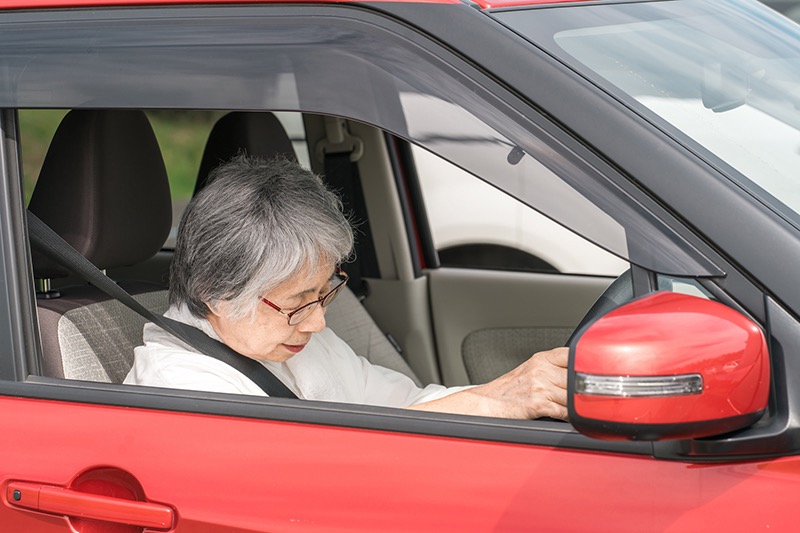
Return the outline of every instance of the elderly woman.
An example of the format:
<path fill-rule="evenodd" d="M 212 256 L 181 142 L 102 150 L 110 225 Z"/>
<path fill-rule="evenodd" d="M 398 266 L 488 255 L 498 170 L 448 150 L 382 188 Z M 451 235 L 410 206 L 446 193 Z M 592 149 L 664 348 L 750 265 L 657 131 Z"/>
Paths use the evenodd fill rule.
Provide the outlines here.
<path fill-rule="evenodd" d="M 489 383 L 472 387 L 447 388 L 433 383 L 421 389 L 401 373 L 372 364 L 356 354 L 325 325 L 325 310 L 345 282 L 337 278 L 338 266 L 349 257 L 353 244 L 353 230 L 343 213 L 340 199 L 314 174 L 287 160 L 266 161 L 240 156 L 215 170 L 208 185 L 191 201 L 181 221 L 171 272 L 168 317 L 196 327 L 239 353 L 263 364 L 301 399 L 367 404 L 455 413 L 525 419 L 543 417 L 566 418 L 566 349 L 562 348 L 536 354 L 513 371 Z M 202 354 L 150 323 L 144 329 L 144 345 L 136 348 L 133 366 L 124 383 L 217 392 L 264 395 L 263 390 L 243 374 L 219 360 Z"/>

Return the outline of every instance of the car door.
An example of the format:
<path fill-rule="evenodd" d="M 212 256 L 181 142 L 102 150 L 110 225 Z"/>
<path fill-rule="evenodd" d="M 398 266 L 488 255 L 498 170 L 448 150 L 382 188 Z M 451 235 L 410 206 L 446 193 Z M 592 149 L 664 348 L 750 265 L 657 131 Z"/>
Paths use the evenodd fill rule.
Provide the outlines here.
<path fill-rule="evenodd" d="M 38 398 L 2 396 L 3 428 L 12 438 L 4 439 L 3 490 L 4 500 L 0 520 L 8 531 L 179 531 L 394 531 L 491 530 L 499 520 L 509 531 L 540 518 L 530 514 L 530 501 L 518 498 L 520 489 L 543 474 L 540 469 L 546 458 L 536 459 L 535 447 L 504 444 L 480 445 L 476 441 L 353 428 L 365 419 L 364 413 L 347 422 L 346 408 L 326 422 L 326 408 L 287 406 L 290 422 L 273 419 L 282 407 L 247 400 L 166 397 L 132 398 L 137 407 L 114 405 L 109 402 L 129 403 L 124 394 L 93 390 L 86 386 L 70 400 L 58 384 L 26 384 L 22 392 Z M 305 423 L 296 417 L 300 410 L 311 416 Z M 552 455 L 545 447 L 538 453 Z"/>
<path fill-rule="evenodd" d="M 396 87 L 385 75 L 399 67 L 412 88 L 417 84 L 445 105 L 453 97 L 465 111 L 475 93 L 478 117 L 504 117 L 498 122 L 478 121 L 511 140 L 547 143 L 553 131 L 569 146 L 549 145 L 550 153 L 561 163 L 577 152 L 595 164 L 575 176 L 597 178 L 602 191 L 620 177 L 581 143 L 428 36 L 371 9 L 354 6 L 283 6 L 279 5 L 51 10 L 0 14 L 6 29 L 0 55 L 8 76 L 2 103 L 3 154 L 0 247 L 3 253 L 0 310 L 0 420 L 5 438 L 0 440 L 0 522 L 9 531 L 461 531 L 692 530 L 708 528 L 791 530 L 798 468 L 793 457 L 771 459 L 763 448 L 752 452 L 759 460 L 741 461 L 722 452 L 741 449 L 724 438 L 712 442 L 687 440 L 677 444 L 597 440 L 577 433 L 567 422 L 515 421 L 441 414 L 419 414 L 397 409 L 157 389 L 43 376 L 16 139 L 18 107 L 90 107 L 294 110 L 345 118 L 412 141 L 487 178 L 474 162 L 409 131 Z M 689 232 L 641 193 L 630 203 L 626 195 L 587 195 L 600 215 L 617 208 L 637 214 L 643 228 L 665 238 L 664 255 L 693 266 L 707 266 L 683 237 Z M 396 272 L 380 281 L 420 286 L 420 301 L 451 303 L 452 291 L 439 291 L 450 279 L 416 275 L 413 261 L 399 261 Z M 487 19 L 470 5 L 432 6 L 423 13 L 444 27 L 453 21 L 482 28 Z M 400 257 L 413 256 L 418 234 L 395 228 L 407 241 L 394 249 Z M 526 286 L 535 275 L 510 273 L 510 285 Z M 451 310 L 435 305 L 430 327 Z M 508 181 L 497 185 L 519 198 L 527 198 Z M 499 43 L 519 45 L 517 38 L 497 37 Z M 452 273 L 454 285 L 469 286 Z M 425 309 L 412 300 L 408 309 Z M 504 159 L 512 148 L 502 145 Z M 430 86 L 446 87 L 445 95 Z"/>

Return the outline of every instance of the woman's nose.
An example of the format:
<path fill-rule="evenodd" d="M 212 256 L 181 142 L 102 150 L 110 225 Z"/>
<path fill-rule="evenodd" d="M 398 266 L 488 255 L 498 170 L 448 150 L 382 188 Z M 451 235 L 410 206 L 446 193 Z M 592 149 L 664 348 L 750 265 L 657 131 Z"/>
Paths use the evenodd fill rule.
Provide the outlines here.
<path fill-rule="evenodd" d="M 325 314 L 325 308 L 320 305 L 316 305 L 309 316 L 297 325 L 299 330 L 305 332 L 316 333 L 321 331 L 326 327 Z"/>

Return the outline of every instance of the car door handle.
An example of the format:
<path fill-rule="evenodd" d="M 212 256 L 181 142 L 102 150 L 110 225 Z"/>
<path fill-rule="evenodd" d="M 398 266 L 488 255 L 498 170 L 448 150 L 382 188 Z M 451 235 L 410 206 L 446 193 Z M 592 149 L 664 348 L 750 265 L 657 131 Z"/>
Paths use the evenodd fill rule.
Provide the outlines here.
<path fill-rule="evenodd" d="M 168 530 L 174 527 L 174 510 L 168 506 L 152 503 L 111 497 L 77 491 L 58 486 L 24 482 L 10 482 L 7 488 L 7 502 L 14 507 L 29 509 L 51 514 L 104 521 L 155 529 Z"/>

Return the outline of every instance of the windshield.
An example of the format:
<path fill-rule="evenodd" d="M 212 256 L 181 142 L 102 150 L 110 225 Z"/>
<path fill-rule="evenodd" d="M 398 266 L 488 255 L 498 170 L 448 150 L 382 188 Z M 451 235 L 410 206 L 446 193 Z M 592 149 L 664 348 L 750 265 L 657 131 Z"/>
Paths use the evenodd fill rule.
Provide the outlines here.
<path fill-rule="evenodd" d="M 548 51 L 653 120 L 775 210 L 800 225 L 800 27 L 758 3 L 742 0 L 687 0 L 495 12 L 496 17 Z"/>

